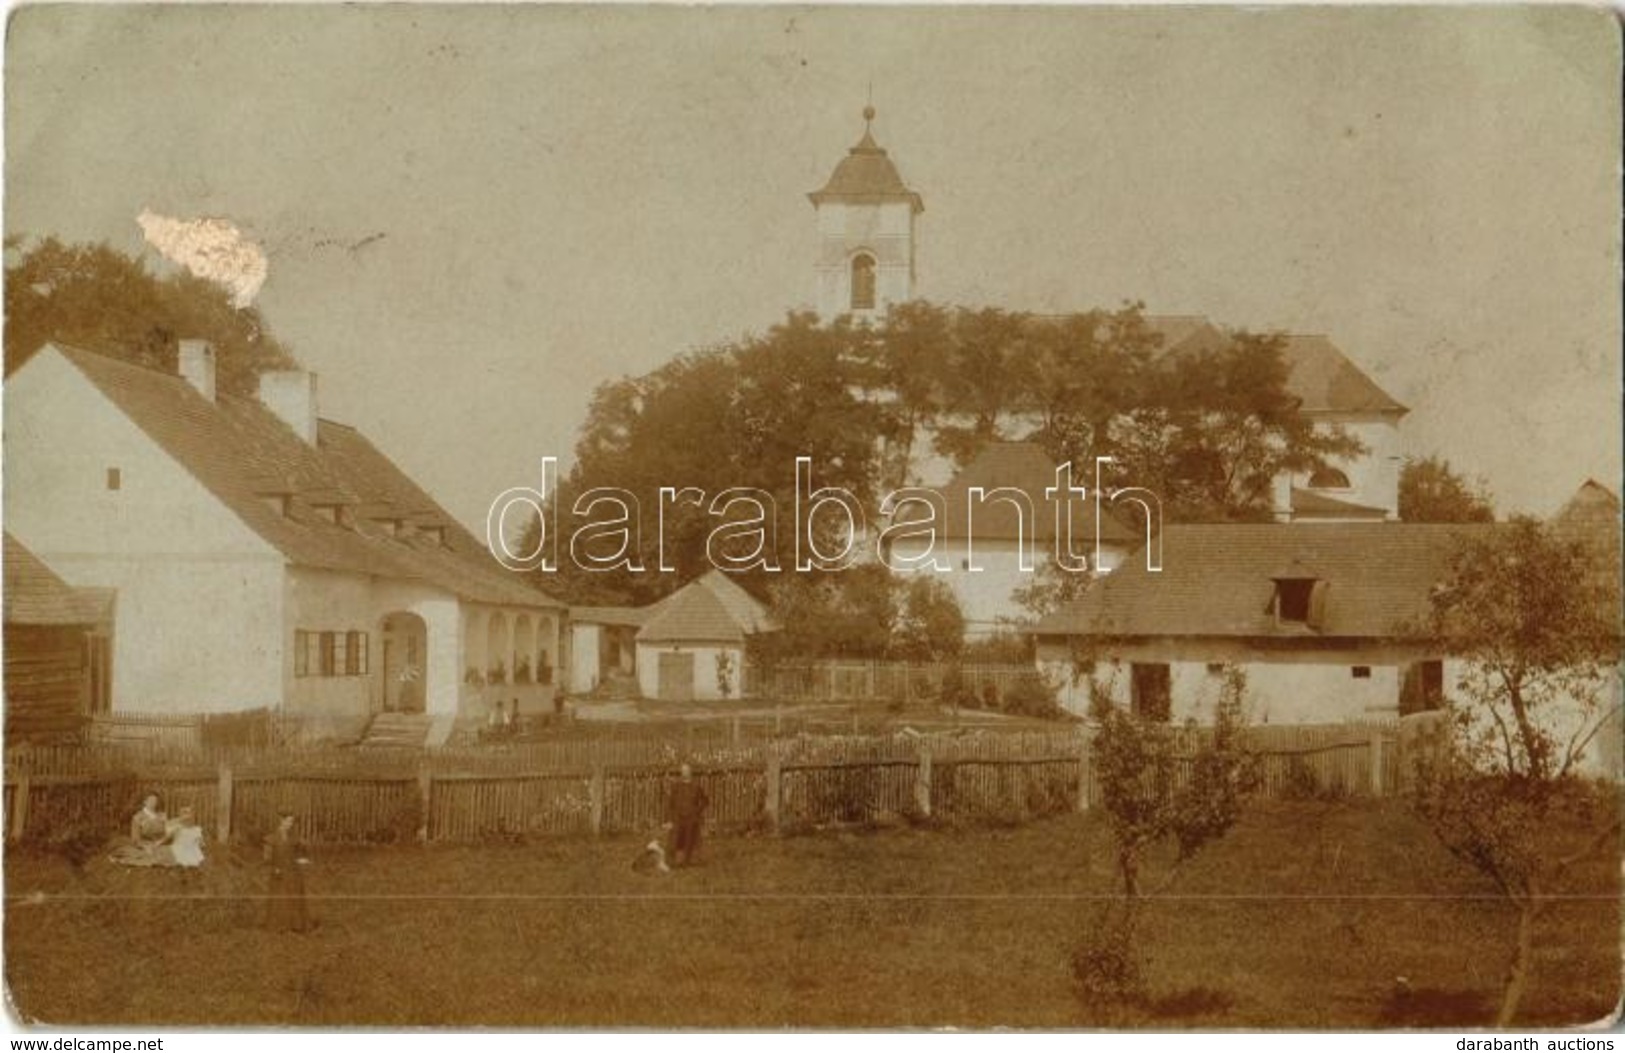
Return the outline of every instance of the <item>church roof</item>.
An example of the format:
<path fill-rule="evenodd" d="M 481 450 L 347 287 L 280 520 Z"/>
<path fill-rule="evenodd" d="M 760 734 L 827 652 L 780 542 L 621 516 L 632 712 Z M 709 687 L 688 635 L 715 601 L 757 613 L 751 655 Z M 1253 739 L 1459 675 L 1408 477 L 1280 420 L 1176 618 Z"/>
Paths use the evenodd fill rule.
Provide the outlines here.
<path fill-rule="evenodd" d="M 1282 346 L 1282 358 L 1288 368 L 1287 391 L 1300 400 L 1300 409 L 1309 413 L 1371 413 L 1404 415 L 1409 410 L 1384 391 L 1324 334 L 1286 334 Z M 1224 332 L 1204 317 L 1185 315 L 1146 315 L 1146 323 L 1163 338 L 1161 357 L 1172 357 L 1221 350 L 1227 339 Z"/>
<path fill-rule="evenodd" d="M 1311 489 L 1292 487 L 1291 492 L 1291 506 L 1294 519 L 1373 520 L 1387 519 L 1387 510 L 1373 506 L 1363 505 L 1327 495 Z"/>
<path fill-rule="evenodd" d="M 258 400 L 223 394 L 207 400 L 183 378 L 78 349 L 51 345 L 160 447 L 244 523 L 295 565 L 424 582 L 470 601 L 538 607 L 564 606 L 498 564 L 487 548 L 355 428 L 325 420 L 319 421 L 316 444 L 307 444 Z M 436 533 L 410 532 L 397 536 L 381 522 L 388 520 L 436 528 Z M 348 506 L 351 513 L 337 522 L 321 513 L 322 506 Z"/>
<path fill-rule="evenodd" d="M 909 189 L 886 151 L 876 143 L 867 125 L 873 114 L 872 108 L 865 111 L 866 127 L 862 138 L 837 165 L 823 188 L 808 194 L 809 198 L 816 206 L 828 201 L 846 201 L 869 202 L 888 200 L 904 200 L 910 203 L 915 214 L 923 211 L 923 202 L 919 194 Z"/>

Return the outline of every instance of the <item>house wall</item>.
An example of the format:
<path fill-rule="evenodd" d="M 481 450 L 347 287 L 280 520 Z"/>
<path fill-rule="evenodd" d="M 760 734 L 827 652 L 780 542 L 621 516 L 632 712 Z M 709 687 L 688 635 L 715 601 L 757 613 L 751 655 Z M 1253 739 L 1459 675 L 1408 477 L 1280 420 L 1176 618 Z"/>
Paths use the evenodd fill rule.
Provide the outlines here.
<path fill-rule="evenodd" d="M 660 653 L 683 652 L 695 655 L 694 678 L 694 701 L 715 701 L 723 698 L 717 675 L 717 660 L 719 655 L 726 654 L 732 663 L 730 698 L 740 697 L 745 655 L 743 647 L 729 644 L 704 643 L 679 645 L 640 643 L 636 647 L 636 665 L 640 693 L 647 699 L 659 698 L 659 657 Z"/>
<path fill-rule="evenodd" d="M 1329 723 L 1398 717 L 1401 686 L 1407 664 L 1432 656 L 1416 648 L 1384 645 L 1267 651 L 1226 640 L 1155 640 L 1114 647 L 1096 660 L 1094 676 L 1115 701 L 1127 706 L 1131 699 L 1131 663 L 1138 662 L 1168 663 L 1173 720 L 1210 721 L 1223 678 L 1208 665 L 1239 667 L 1246 675 L 1247 717 L 1252 723 Z M 1073 713 L 1086 714 L 1089 707 L 1089 682 L 1074 671 L 1071 653 L 1065 644 L 1051 637 L 1039 641 L 1036 659 L 1044 675 L 1059 687 L 1061 704 Z M 1358 665 L 1370 670 L 1369 678 L 1356 678 L 1351 670 Z M 1451 682 L 1452 663 L 1445 662 L 1446 685 Z"/>
<path fill-rule="evenodd" d="M 602 627 L 594 623 L 573 623 L 570 628 L 571 650 L 571 661 L 568 684 L 568 691 L 577 694 L 589 693 L 598 686 L 600 667 L 600 641 Z"/>
<path fill-rule="evenodd" d="M 316 724 L 331 724 L 334 730 L 363 723 L 370 714 L 383 708 L 381 640 L 383 611 L 373 579 L 363 575 L 290 566 L 285 578 L 283 644 L 287 657 L 283 666 L 285 704 L 288 711 Z M 332 631 L 340 634 L 340 661 L 343 655 L 343 633 L 358 630 L 367 634 L 368 673 L 358 676 L 321 676 L 318 669 L 303 677 L 296 676 L 295 633 L 301 630 L 315 632 Z"/>
<path fill-rule="evenodd" d="M 7 528 L 71 585 L 117 589 L 117 619 L 113 638 L 112 705 L 115 712 L 195 713 L 236 711 L 276 705 L 281 701 L 283 645 L 276 627 L 283 624 L 282 558 L 135 425 L 61 355 L 48 347 L 35 355 L 6 382 L 4 448 Z M 108 489 L 108 469 L 118 469 L 119 489 Z"/>

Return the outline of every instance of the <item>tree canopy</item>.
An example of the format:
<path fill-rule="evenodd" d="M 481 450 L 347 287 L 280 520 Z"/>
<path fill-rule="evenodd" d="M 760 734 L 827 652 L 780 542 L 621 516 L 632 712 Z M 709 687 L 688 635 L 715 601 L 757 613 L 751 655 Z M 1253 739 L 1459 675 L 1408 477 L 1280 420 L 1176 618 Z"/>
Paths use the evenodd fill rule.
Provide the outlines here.
<path fill-rule="evenodd" d="M 21 239 L 8 239 L 6 249 L 18 256 L 6 266 L 4 354 L 7 375 L 45 343 L 54 341 L 98 352 L 150 368 L 174 370 L 179 339 L 196 338 L 209 340 L 215 347 L 219 390 L 240 395 L 252 395 L 260 372 L 296 365 L 292 355 L 269 331 L 257 309 L 234 307 L 227 289 L 183 271 L 162 275 L 151 272 L 143 260 L 120 252 L 105 244 L 66 244 L 51 236 L 24 248 Z"/>
<path fill-rule="evenodd" d="M 1492 522 L 1495 517 L 1493 506 L 1482 483 L 1471 483 L 1454 471 L 1448 461 L 1434 454 L 1421 459 L 1407 461 L 1400 474 L 1398 496 L 1398 516 L 1405 522 L 1457 523 Z"/>
<path fill-rule="evenodd" d="M 577 445 L 574 466 L 556 494 L 558 527 L 567 536 L 577 503 L 611 487 L 634 495 L 637 507 L 624 510 L 637 529 L 588 537 L 580 551 L 624 558 L 583 571 L 562 551 L 548 587 L 581 602 L 648 603 L 718 562 L 718 552 L 749 556 L 764 532 L 717 526 L 774 516 L 752 575 L 793 566 L 798 532 L 796 458 L 808 457 L 811 471 L 802 491 L 835 486 L 853 494 L 870 526 L 877 523 L 880 497 L 916 479 L 922 461 L 934 452 L 962 468 L 989 441 L 1038 441 L 1054 459 L 1084 466 L 1095 456 L 1115 457 L 1111 485 L 1144 487 L 1156 494 L 1170 520 L 1249 520 L 1268 516 L 1273 480 L 1284 471 L 1308 471 L 1361 450 L 1357 439 L 1306 419 L 1289 390 L 1281 337 L 1237 332 L 1208 351 L 1159 356 L 1162 336 L 1146 322 L 1141 304 L 1056 316 L 915 302 L 895 307 L 874 327 L 795 313 L 762 335 L 684 354 L 648 374 L 608 381 L 595 392 Z M 816 525 L 823 542 L 839 546 L 845 524 L 827 514 Z M 744 489 L 754 494 L 721 510 L 712 503 Z"/>

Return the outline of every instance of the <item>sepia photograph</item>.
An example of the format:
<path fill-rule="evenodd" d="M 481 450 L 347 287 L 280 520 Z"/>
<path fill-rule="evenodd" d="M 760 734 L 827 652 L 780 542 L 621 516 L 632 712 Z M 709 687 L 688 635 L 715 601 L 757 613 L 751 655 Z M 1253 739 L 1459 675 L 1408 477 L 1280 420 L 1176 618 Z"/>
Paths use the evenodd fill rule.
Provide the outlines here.
<path fill-rule="evenodd" d="M 553 1031 L 1611 1032 L 1622 1011 L 1621 28 L 1607 7 L 28 3 L 10 10 L 4 47 L 3 714 L 3 951 L 7 1028 L 17 1033 Z"/>

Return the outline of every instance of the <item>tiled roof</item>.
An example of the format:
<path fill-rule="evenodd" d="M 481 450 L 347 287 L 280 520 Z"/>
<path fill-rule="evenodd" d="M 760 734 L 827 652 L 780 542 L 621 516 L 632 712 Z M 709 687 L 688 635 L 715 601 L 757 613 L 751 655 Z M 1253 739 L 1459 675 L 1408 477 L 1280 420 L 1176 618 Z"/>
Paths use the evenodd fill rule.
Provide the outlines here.
<path fill-rule="evenodd" d="M 281 419 L 254 400 L 221 394 L 211 403 L 182 378 L 77 349 L 57 347 L 64 357 L 162 448 L 248 526 L 295 565 L 422 582 L 471 601 L 526 606 L 564 606 L 500 566 L 481 543 L 354 428 L 321 420 L 316 445 L 305 444 Z M 416 532 L 393 538 L 369 513 L 444 528 L 444 543 Z M 316 507 L 325 504 L 349 505 L 351 525 L 330 522 Z M 270 495 L 291 495 L 286 515 Z"/>
<path fill-rule="evenodd" d="M 1056 464 L 1038 443 L 996 442 L 985 445 L 971 462 L 939 491 L 944 501 L 940 520 L 942 537 L 1015 541 L 1019 535 L 1020 515 L 1012 502 L 989 496 L 977 505 L 973 516 L 970 512 L 969 490 L 976 486 L 990 493 L 1000 487 L 1012 487 L 1027 494 L 1032 503 L 1035 520 L 1024 525 L 1030 537 L 1041 546 L 1056 538 L 1055 504 L 1044 493 L 1056 485 Z M 1095 504 L 1092 488 L 1090 497 L 1074 503 L 1072 533 L 1075 544 L 1081 548 L 1093 543 L 1095 524 Z M 1102 541 L 1132 542 L 1141 535 L 1123 523 L 1109 508 L 1103 508 L 1100 521 Z M 1074 465 L 1073 485 L 1093 487 L 1093 480 L 1087 465 Z"/>
<path fill-rule="evenodd" d="M 1401 638 L 1420 626 L 1428 612 L 1430 590 L 1447 576 L 1451 557 L 1460 538 L 1495 526 L 1391 523 L 1330 523 L 1313 525 L 1273 524 L 1168 525 L 1162 535 L 1162 571 L 1148 572 L 1142 559 L 1133 556 L 1115 572 L 1093 584 L 1079 600 L 1041 620 L 1032 631 L 1041 635 L 1260 637 L 1302 637 L 1310 632 L 1298 624 L 1277 625 L 1270 610 L 1275 578 L 1286 567 L 1306 567 L 1327 584 L 1325 617 L 1316 637 Z"/>
<path fill-rule="evenodd" d="M 866 201 L 892 199 L 909 201 L 915 214 L 923 211 L 923 202 L 919 195 L 909 189 L 885 150 L 877 145 L 867 129 L 863 137 L 837 165 L 824 187 L 807 195 L 817 205 L 829 200 Z"/>
<path fill-rule="evenodd" d="M 693 641 L 738 643 L 754 633 L 775 631 L 779 628 L 766 607 L 719 570 L 712 570 L 649 608 L 649 616 L 636 638 L 642 643 Z"/>
<path fill-rule="evenodd" d="M 1384 391 L 1326 336 L 1318 334 L 1288 334 L 1283 338 L 1282 357 L 1289 370 L 1287 391 L 1300 400 L 1301 410 L 1312 413 L 1362 413 L 1403 414 L 1409 411 Z M 1147 325 L 1163 339 L 1158 355 L 1165 359 L 1222 350 L 1228 339 L 1224 331 L 1201 315 L 1148 315 L 1144 316 Z"/>
<path fill-rule="evenodd" d="M 93 624 L 100 620 L 105 608 L 104 598 L 70 586 L 7 532 L 4 536 L 3 613 L 5 623 L 40 626 Z"/>
<path fill-rule="evenodd" d="M 571 622 L 603 625 L 636 627 L 644 624 L 653 608 L 605 607 L 571 607 L 570 612 Z"/>
<path fill-rule="evenodd" d="M 1295 519 L 1358 519 L 1381 520 L 1387 517 L 1386 509 L 1363 505 L 1335 498 L 1312 489 L 1293 487 L 1291 491 L 1291 508 Z"/>

